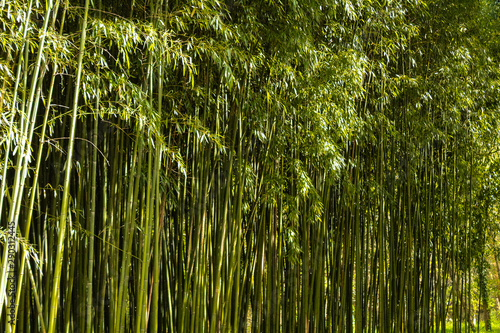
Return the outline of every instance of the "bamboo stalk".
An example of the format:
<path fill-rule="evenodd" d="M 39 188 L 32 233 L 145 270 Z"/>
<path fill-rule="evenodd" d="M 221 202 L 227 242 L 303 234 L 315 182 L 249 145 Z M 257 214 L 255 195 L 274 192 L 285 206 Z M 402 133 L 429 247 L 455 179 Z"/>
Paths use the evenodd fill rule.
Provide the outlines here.
<path fill-rule="evenodd" d="M 71 171 L 71 164 L 73 152 L 77 115 L 79 93 L 81 77 L 83 54 L 85 49 L 86 31 L 89 6 L 89 0 L 85 0 L 85 9 L 81 32 L 82 31 L 80 43 L 80 52 L 78 58 L 78 65 L 73 104 L 72 121 L 71 126 L 70 141 L 68 151 L 67 162 L 64 185 L 64 190 L 62 198 L 61 212 L 59 224 L 59 228 L 58 249 L 55 264 L 52 293 L 51 310 L 49 321 L 49 333 L 53 333 L 55 330 L 55 323 L 57 316 L 59 296 L 59 288 L 61 276 L 62 260 L 62 256 L 64 249 L 64 244 L 66 229 L 66 225 L 68 210 L 69 190 Z"/>

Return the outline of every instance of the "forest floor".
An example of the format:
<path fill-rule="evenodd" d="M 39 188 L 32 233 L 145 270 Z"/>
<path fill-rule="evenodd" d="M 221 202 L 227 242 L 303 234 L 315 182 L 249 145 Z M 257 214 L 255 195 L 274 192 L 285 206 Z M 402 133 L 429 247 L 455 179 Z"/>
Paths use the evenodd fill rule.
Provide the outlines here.
<path fill-rule="evenodd" d="M 493 330 L 489 331 L 485 331 L 485 322 L 481 321 L 479 326 L 479 331 L 477 326 L 474 332 L 476 333 L 480 332 L 484 332 L 484 333 L 488 332 L 495 333 L 500 333 L 500 320 L 495 318 L 494 320 L 492 317 L 491 329 Z M 453 331 L 453 324 L 452 322 L 448 322 L 446 326 L 446 332 L 448 333 L 452 333 Z M 462 328 L 462 332 L 466 332 L 465 327 L 463 324 Z"/>

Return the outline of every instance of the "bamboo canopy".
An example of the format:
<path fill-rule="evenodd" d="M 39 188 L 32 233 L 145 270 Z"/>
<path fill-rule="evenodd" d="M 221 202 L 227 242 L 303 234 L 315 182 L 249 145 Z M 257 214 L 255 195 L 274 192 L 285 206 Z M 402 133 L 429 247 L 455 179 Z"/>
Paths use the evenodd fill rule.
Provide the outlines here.
<path fill-rule="evenodd" d="M 500 258 L 498 208 L 500 191 L 499 126 L 500 6 L 493 0 L 436 1 L 432 0 L 300 0 L 130 0 L 0 0 L 0 254 L 0 326 L 7 332 L 412 332 L 444 332 L 450 320 L 454 332 L 473 332 L 481 320 L 488 327 L 500 286 L 492 287 L 492 264 Z"/>

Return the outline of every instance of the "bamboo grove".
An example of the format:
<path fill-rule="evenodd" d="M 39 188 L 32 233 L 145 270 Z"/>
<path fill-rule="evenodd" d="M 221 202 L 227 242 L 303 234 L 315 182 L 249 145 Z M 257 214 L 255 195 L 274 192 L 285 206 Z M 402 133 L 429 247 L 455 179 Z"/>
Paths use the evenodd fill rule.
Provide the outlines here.
<path fill-rule="evenodd" d="M 4 0 L 0 2 L 1 179 L 0 214 L 2 266 L 0 281 L 0 326 L 8 332 L 442 332 L 451 319 L 454 332 L 475 330 L 475 319 L 487 320 L 491 305 L 487 278 L 488 258 L 497 253 L 497 222 L 499 105 L 499 7 L 494 1 L 379 0 L 258 0 L 130 0 Z"/>

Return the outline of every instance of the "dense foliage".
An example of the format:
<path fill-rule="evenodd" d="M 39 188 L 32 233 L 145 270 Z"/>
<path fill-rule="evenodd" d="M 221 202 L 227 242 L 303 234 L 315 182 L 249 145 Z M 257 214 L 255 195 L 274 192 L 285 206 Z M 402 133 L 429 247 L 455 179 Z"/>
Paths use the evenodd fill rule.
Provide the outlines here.
<path fill-rule="evenodd" d="M 499 132 L 499 5 L 491 0 L 286 1 L 282 0 L 134 0 L 127 2 L 104 0 L 10 0 L 0 2 L 1 179 L 0 214 L 2 253 L 0 325 L 8 332 L 433 332 L 445 332 L 446 321 L 452 319 L 454 331 L 475 329 L 477 319 L 488 321 L 494 304 L 489 264 L 498 264 Z M 16 264 L 15 278 L 11 278 L 10 263 Z M 8 249 L 16 243 L 14 257 Z"/>

